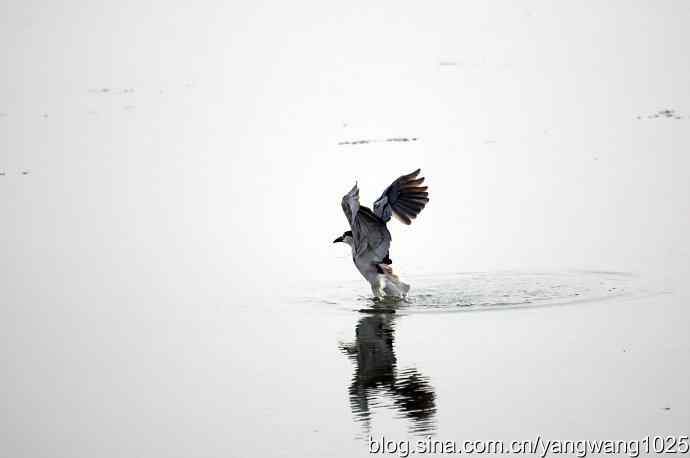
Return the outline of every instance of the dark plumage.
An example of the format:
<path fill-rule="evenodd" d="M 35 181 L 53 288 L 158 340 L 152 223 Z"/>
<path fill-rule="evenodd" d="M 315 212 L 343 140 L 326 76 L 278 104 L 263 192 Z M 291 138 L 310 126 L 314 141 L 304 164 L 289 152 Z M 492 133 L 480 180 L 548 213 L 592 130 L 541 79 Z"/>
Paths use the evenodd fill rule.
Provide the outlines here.
<path fill-rule="evenodd" d="M 389 255 L 391 236 L 386 226 L 388 221 L 394 216 L 408 226 L 420 213 L 429 201 L 427 187 L 422 185 L 425 177 L 418 177 L 420 168 L 411 173 L 400 177 L 393 182 L 374 203 L 373 210 L 359 203 L 359 190 L 356 184 L 343 198 L 341 204 L 351 229 L 350 234 L 346 233 L 333 242 L 346 242 L 352 247 L 353 259 L 357 268 L 372 286 L 372 292 L 378 297 L 390 296 L 404 297 L 409 290 L 409 285 L 401 281 L 393 272 Z"/>
<path fill-rule="evenodd" d="M 428 194 L 426 186 L 420 186 L 424 181 L 424 177 L 417 178 L 420 172 L 420 168 L 411 173 L 402 176 L 397 179 L 384 191 L 382 195 L 374 204 L 374 211 L 377 215 L 381 216 L 384 221 L 390 219 L 391 213 L 397 217 L 405 224 L 411 224 L 411 220 L 415 219 L 424 208 L 429 201 Z"/>

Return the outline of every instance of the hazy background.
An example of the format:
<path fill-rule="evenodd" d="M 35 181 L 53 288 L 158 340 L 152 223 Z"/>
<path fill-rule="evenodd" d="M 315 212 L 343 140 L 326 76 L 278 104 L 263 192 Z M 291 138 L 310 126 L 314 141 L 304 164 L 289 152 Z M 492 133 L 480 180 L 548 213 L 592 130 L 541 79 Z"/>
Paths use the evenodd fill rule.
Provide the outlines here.
<path fill-rule="evenodd" d="M 250 318 L 235 316 L 238 309 L 252 307 L 252 298 L 310 294 L 314 286 L 359 278 L 344 247 L 330 244 L 347 227 L 339 199 L 358 179 L 364 204 L 370 204 L 395 177 L 421 166 L 430 188 L 431 202 L 411 228 L 394 225 L 391 257 L 404 275 L 501 269 L 546 270 L 575 268 L 635 272 L 664 279 L 664 289 L 679 287 L 688 273 L 690 218 L 690 58 L 690 3 L 679 0 L 599 2 L 299 2 L 183 2 L 3 1 L 0 13 L 3 70 L 0 74 L 0 202 L 0 329 L 3 333 L 5 413 L 15 454 L 26 445 L 16 434 L 52 430 L 36 424 L 51 397 L 40 400 L 41 387 L 61 370 L 91 369 L 96 361 L 146 366 L 147 356 L 133 357 L 149 336 L 167 351 L 204 332 L 201 321 L 221 333 L 230 322 L 256 329 Z M 417 142 L 342 145 L 338 142 L 417 136 Z M 648 116 L 670 108 L 682 119 Z M 88 348 L 111 349 L 86 358 Z"/>

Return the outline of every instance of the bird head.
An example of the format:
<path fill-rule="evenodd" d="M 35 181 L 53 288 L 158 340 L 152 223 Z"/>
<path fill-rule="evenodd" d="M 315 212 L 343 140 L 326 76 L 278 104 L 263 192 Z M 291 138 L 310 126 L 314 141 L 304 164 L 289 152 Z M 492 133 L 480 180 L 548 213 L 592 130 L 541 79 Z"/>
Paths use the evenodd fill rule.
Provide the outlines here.
<path fill-rule="evenodd" d="M 332 243 L 336 243 L 340 242 L 345 243 L 351 246 L 353 246 L 353 244 L 352 231 L 348 230 L 343 233 L 343 235 L 337 238 Z"/>

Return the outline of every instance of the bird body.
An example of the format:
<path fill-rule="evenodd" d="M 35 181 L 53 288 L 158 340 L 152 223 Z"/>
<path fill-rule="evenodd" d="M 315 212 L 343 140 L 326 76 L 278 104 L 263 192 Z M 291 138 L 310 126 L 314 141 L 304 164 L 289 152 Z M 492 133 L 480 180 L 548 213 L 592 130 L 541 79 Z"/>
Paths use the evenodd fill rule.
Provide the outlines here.
<path fill-rule="evenodd" d="M 364 278 L 370 283 L 374 296 L 380 299 L 387 297 L 402 298 L 406 296 L 410 288 L 409 285 L 401 281 L 393 271 L 391 265 L 386 263 L 391 261 L 387 258 L 381 260 L 374 250 L 368 249 L 362 253 L 358 254 L 352 237 L 345 237 L 343 241 L 351 247 L 353 260 L 357 269 Z"/>
<path fill-rule="evenodd" d="M 373 210 L 359 204 L 359 189 L 357 184 L 342 198 L 342 207 L 351 229 L 333 241 L 346 243 L 351 247 L 354 264 L 365 279 L 370 283 L 373 295 L 378 299 L 391 298 L 405 298 L 411 287 L 400 280 L 393 271 L 389 253 L 391 237 L 386 225 L 393 215 L 407 226 L 422 211 L 428 201 L 427 187 L 421 185 L 425 178 L 416 178 L 421 173 L 419 169 L 409 174 L 401 176 L 390 185 L 373 205 Z"/>

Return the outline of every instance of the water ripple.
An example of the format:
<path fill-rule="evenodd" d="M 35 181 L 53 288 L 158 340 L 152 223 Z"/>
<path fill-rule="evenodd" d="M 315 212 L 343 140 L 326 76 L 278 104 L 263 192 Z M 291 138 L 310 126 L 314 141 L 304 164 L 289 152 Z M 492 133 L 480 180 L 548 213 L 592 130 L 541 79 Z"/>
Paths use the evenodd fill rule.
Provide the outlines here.
<path fill-rule="evenodd" d="M 420 276 L 405 278 L 413 285 L 410 294 L 404 301 L 380 301 L 362 293 L 368 287 L 363 281 L 344 284 L 328 292 L 328 297 L 311 299 L 339 307 L 370 313 L 383 312 L 421 313 L 426 312 L 457 312 L 550 306 L 584 302 L 589 302 L 634 295 L 641 292 L 635 276 L 624 272 L 578 271 L 554 273 L 520 273 L 510 272 L 476 273 L 464 273 Z"/>

